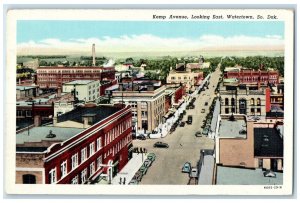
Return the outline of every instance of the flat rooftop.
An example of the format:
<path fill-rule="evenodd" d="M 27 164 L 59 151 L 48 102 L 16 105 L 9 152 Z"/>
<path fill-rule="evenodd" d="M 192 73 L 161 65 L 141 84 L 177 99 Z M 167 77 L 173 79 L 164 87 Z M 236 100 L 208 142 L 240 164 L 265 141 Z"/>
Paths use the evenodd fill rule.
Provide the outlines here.
<path fill-rule="evenodd" d="M 220 123 L 219 132 L 219 137 L 222 138 L 246 138 L 246 133 L 242 134 L 239 132 L 242 130 L 246 130 L 246 123 L 244 119 L 236 119 L 235 121 L 231 121 L 228 119 L 224 119 L 222 118 Z"/>
<path fill-rule="evenodd" d="M 276 176 L 276 178 L 272 177 L 264 177 L 263 173 L 264 171 L 260 169 L 253 169 L 237 168 L 231 167 L 217 166 L 217 171 L 216 184 L 219 185 L 282 185 L 283 183 L 283 173 L 279 173 L 275 172 Z"/>
<path fill-rule="evenodd" d="M 81 132 L 86 129 L 80 128 L 70 128 L 56 127 L 42 126 L 40 127 L 35 127 L 28 130 L 30 131 L 26 130 L 16 135 L 16 144 L 23 144 L 26 142 L 31 142 L 29 143 L 36 142 L 40 142 L 44 140 L 47 141 L 54 141 L 61 142 L 66 140 Z M 53 138 L 47 138 L 46 136 L 50 134 L 50 132 L 55 135 L 55 137 Z"/>
<path fill-rule="evenodd" d="M 98 106 L 88 107 L 82 106 L 84 107 L 79 106 L 79 107 L 58 117 L 57 118 L 57 122 L 74 121 L 74 122 L 83 123 L 83 117 L 91 117 L 91 119 L 89 119 L 89 124 L 92 125 L 104 119 L 120 110 L 120 107 L 108 106 Z"/>
<path fill-rule="evenodd" d="M 38 87 L 36 86 L 16 86 L 16 90 L 21 90 L 21 91 L 25 90 L 34 89 Z"/>
<path fill-rule="evenodd" d="M 94 80 L 74 80 L 76 81 L 73 81 L 69 82 L 63 84 L 65 85 L 85 85 L 96 81 Z"/>

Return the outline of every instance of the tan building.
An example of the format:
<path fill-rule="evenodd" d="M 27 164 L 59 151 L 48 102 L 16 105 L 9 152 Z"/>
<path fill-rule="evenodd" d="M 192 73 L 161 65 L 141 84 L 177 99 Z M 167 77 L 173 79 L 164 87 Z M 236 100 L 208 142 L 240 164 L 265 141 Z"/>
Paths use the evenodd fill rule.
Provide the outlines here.
<path fill-rule="evenodd" d="M 137 129 L 135 130 L 140 130 L 151 131 L 155 129 L 160 124 L 163 122 L 163 118 L 166 113 L 165 110 L 165 92 L 166 86 L 154 86 L 150 84 L 145 84 L 141 83 L 137 84 L 131 84 L 123 83 L 123 92 L 121 83 L 118 91 L 113 91 L 112 95 L 112 99 L 113 103 L 122 103 L 122 102 L 126 105 L 130 105 L 132 108 L 133 125 L 135 125 Z"/>
<path fill-rule="evenodd" d="M 234 116 L 228 115 L 220 115 L 218 121 L 216 144 L 216 164 L 218 165 L 240 167 L 270 169 L 274 171 L 283 171 L 283 135 L 279 133 L 281 127 L 282 129 L 282 123 L 274 123 L 263 121 L 258 122 L 249 118 L 244 115 L 235 114 Z"/>
<path fill-rule="evenodd" d="M 228 79 L 226 79 L 225 79 L 223 84 L 220 87 L 219 93 L 221 98 L 221 114 L 232 114 L 230 113 L 250 115 L 265 116 L 266 112 L 267 102 L 270 91 L 270 89 L 266 87 L 260 87 L 256 85 L 246 85 L 242 84 L 234 83 L 232 79 L 229 79 L 231 82 L 228 82 Z"/>
<path fill-rule="evenodd" d="M 183 64 L 183 66 L 178 66 L 175 70 L 171 69 L 168 76 L 167 77 L 167 83 L 169 84 L 173 83 L 178 84 L 182 83 L 181 84 L 185 85 L 186 89 L 187 92 L 196 90 L 195 89 L 195 85 L 200 85 L 200 84 L 203 79 L 203 72 L 192 72 L 191 69 L 186 69 Z"/>

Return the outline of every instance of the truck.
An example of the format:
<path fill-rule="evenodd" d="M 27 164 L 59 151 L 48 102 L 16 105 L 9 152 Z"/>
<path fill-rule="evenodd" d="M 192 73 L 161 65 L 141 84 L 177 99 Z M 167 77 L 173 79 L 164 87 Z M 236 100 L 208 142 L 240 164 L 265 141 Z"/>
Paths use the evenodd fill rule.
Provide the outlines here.
<path fill-rule="evenodd" d="M 192 124 L 193 117 L 191 116 L 193 115 L 189 115 L 187 119 L 187 124 Z"/>

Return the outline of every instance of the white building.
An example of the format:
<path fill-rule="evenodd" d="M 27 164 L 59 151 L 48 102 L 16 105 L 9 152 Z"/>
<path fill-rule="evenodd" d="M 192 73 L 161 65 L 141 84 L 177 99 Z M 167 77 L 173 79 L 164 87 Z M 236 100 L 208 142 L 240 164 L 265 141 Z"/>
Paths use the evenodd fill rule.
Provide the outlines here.
<path fill-rule="evenodd" d="M 100 82 L 97 80 L 76 80 L 71 82 L 65 83 L 63 85 L 63 92 L 71 92 L 75 90 L 76 88 L 76 97 L 80 100 L 87 102 L 93 101 L 97 101 L 99 99 L 100 95 Z"/>

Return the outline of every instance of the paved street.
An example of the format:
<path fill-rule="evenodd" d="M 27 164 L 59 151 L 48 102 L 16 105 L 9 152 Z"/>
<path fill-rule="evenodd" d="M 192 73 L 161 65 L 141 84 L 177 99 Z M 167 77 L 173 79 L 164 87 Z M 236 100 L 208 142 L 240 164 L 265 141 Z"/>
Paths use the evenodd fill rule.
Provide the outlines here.
<path fill-rule="evenodd" d="M 201 149 L 214 149 L 214 141 L 206 137 L 195 137 L 195 132 L 201 129 L 202 122 L 209 111 L 209 107 L 211 104 L 215 95 L 214 91 L 220 76 L 220 72 L 218 68 L 211 76 L 210 80 L 209 89 L 203 91 L 199 96 L 197 93 L 197 98 L 195 102 L 195 109 L 188 110 L 182 121 L 186 121 L 188 115 L 193 115 L 193 121 L 192 125 L 186 125 L 183 127 L 177 127 L 175 132 L 168 134 L 165 138 L 141 140 L 134 140 L 133 143 L 134 147 L 139 147 L 146 148 L 150 152 L 154 152 L 157 156 L 155 161 L 149 169 L 147 173 L 143 178 L 140 184 L 171 184 L 186 185 L 189 180 L 188 174 L 180 172 L 184 163 L 188 161 L 195 167 L 199 159 Z M 169 149 L 161 148 L 153 148 L 153 144 L 158 141 L 161 141 L 169 144 Z M 201 109 L 205 109 L 205 113 L 201 113 Z M 207 106 L 204 105 L 205 102 L 209 102 Z"/>

